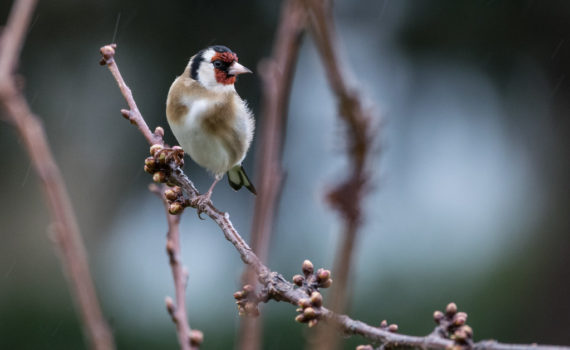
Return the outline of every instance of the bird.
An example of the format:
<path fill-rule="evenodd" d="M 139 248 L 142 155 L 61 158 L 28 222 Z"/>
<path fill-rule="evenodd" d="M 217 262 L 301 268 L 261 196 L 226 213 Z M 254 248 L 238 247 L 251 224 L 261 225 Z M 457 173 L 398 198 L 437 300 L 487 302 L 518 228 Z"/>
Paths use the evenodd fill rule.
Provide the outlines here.
<path fill-rule="evenodd" d="M 178 143 L 193 161 L 214 175 L 214 180 L 208 191 L 194 200 L 199 209 L 211 201 L 211 196 L 214 188 L 227 172 L 229 185 L 236 191 L 244 187 L 255 195 L 256 190 L 241 165 L 253 139 L 255 123 L 253 115 L 246 103 L 237 93 L 234 85 L 238 75 L 253 72 L 239 63 L 237 54 L 224 45 L 213 45 L 200 51 L 191 57 L 183 73 L 174 80 L 167 95 L 166 108 L 167 121 Z"/>

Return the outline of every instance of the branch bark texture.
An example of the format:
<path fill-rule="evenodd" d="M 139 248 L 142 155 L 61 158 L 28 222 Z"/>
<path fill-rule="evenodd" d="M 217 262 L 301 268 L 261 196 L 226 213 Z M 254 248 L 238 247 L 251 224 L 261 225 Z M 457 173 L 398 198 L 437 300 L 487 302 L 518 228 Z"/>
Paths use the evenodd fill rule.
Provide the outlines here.
<path fill-rule="evenodd" d="M 15 74 L 18 60 L 30 19 L 36 4 L 36 0 L 18 0 L 14 4 L 6 26 L 2 33 L 0 45 L 0 104 L 6 113 L 7 121 L 15 127 L 24 145 L 42 185 L 52 217 L 55 233 L 55 243 L 60 253 L 62 267 L 68 279 L 70 289 L 83 324 L 83 330 L 92 349 L 114 349 L 114 341 L 110 330 L 103 316 L 89 269 L 86 252 L 69 196 L 59 169 L 55 162 L 41 121 L 32 112 L 18 85 L 18 78 Z"/>
<path fill-rule="evenodd" d="M 267 293 L 270 299 L 289 303 L 297 306 L 302 299 L 307 299 L 307 293 L 290 282 L 277 272 L 271 271 L 258 257 L 244 240 L 233 225 L 229 214 L 219 211 L 211 202 L 201 208 L 220 228 L 225 238 L 234 246 L 243 262 L 248 265 L 256 272 L 259 282 L 267 289 Z M 440 337 L 434 334 L 423 337 L 399 334 L 352 319 L 346 315 L 338 314 L 324 307 L 320 307 L 318 313 L 319 319 L 332 325 L 340 332 L 346 335 L 360 335 L 372 342 L 380 343 L 388 347 L 400 346 L 427 349 L 448 349 L 457 345 L 453 340 Z M 199 195 L 195 186 L 178 166 L 171 165 L 171 171 L 167 175 L 167 182 L 179 186 L 190 200 Z M 117 80 L 118 85 L 130 106 L 135 105 L 131 95 L 125 93 L 126 85 L 118 72 L 118 68 L 114 59 L 115 49 L 110 44 L 100 49 L 103 56 L 103 63 L 106 64 Z M 483 341 L 474 344 L 473 349 L 535 349 L 539 350 L 558 349 L 570 350 L 570 347 L 544 346 L 534 344 L 528 345 L 503 344 L 493 341 Z M 158 140 L 160 132 L 151 133 L 139 112 L 136 118 L 130 119 L 141 131 L 149 143 L 156 141 L 161 144 L 163 140 Z"/>

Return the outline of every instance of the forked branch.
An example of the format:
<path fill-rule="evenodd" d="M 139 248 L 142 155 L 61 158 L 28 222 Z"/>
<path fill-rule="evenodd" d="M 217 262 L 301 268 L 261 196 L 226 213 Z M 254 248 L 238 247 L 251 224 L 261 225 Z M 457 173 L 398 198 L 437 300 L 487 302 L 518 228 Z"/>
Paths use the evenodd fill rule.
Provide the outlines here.
<path fill-rule="evenodd" d="M 169 203 L 164 189 L 152 183 L 149 187 L 150 191 L 156 194 L 163 202 L 168 225 L 166 249 L 173 276 L 175 291 L 175 302 L 168 296 L 165 301 L 167 309 L 176 327 L 179 343 L 182 350 L 198 350 L 203 340 L 203 335 L 201 331 L 191 329 L 188 319 L 185 294 L 187 289 L 188 271 L 183 265 L 180 258 L 181 254 L 180 233 L 179 229 L 181 217 L 180 215 L 173 215 L 169 213 Z"/>

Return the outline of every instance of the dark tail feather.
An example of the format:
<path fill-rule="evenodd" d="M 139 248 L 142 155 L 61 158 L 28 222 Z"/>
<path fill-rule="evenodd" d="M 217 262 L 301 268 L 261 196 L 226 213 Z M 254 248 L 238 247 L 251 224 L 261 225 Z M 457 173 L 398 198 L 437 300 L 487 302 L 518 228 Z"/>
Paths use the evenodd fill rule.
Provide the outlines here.
<path fill-rule="evenodd" d="M 256 195 L 256 190 L 246 174 L 242 166 L 238 165 L 228 171 L 227 176 L 228 174 L 228 180 L 229 184 L 234 190 L 238 191 L 242 187 L 246 187 L 249 191 Z"/>

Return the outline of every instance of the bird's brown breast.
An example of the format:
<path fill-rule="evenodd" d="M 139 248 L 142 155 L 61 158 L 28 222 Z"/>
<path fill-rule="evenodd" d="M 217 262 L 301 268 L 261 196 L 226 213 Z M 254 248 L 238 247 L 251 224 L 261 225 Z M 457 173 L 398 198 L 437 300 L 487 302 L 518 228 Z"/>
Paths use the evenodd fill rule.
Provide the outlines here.
<path fill-rule="evenodd" d="M 237 104 L 235 100 L 235 94 L 231 94 L 214 105 L 204 116 L 202 120 L 202 129 L 207 133 L 219 139 L 228 153 L 230 162 L 234 164 L 240 161 L 247 149 L 247 142 L 243 136 L 239 133 L 236 108 Z"/>
<path fill-rule="evenodd" d="M 197 82 L 191 79 L 186 77 L 186 73 L 182 76 L 178 77 L 172 85 L 169 92 L 167 100 L 167 110 L 166 110 L 168 121 L 171 123 L 180 124 L 184 123 L 183 119 L 190 110 L 184 101 L 185 96 L 190 96 L 194 99 L 207 98 L 212 98 L 211 93 Z"/>
<path fill-rule="evenodd" d="M 193 100 L 208 100 L 210 105 L 199 118 L 201 130 L 206 134 L 218 139 L 222 144 L 228 155 L 230 163 L 235 164 L 239 162 L 247 150 L 248 146 L 248 139 L 240 133 L 239 120 L 237 120 L 238 104 L 242 102 L 235 92 L 220 93 L 210 91 L 197 82 L 185 77 L 179 77 L 176 82 L 172 85 L 167 102 L 167 117 L 170 123 L 179 125 L 184 124 L 183 118 L 189 114 L 189 108 L 185 102 L 189 96 Z"/>

